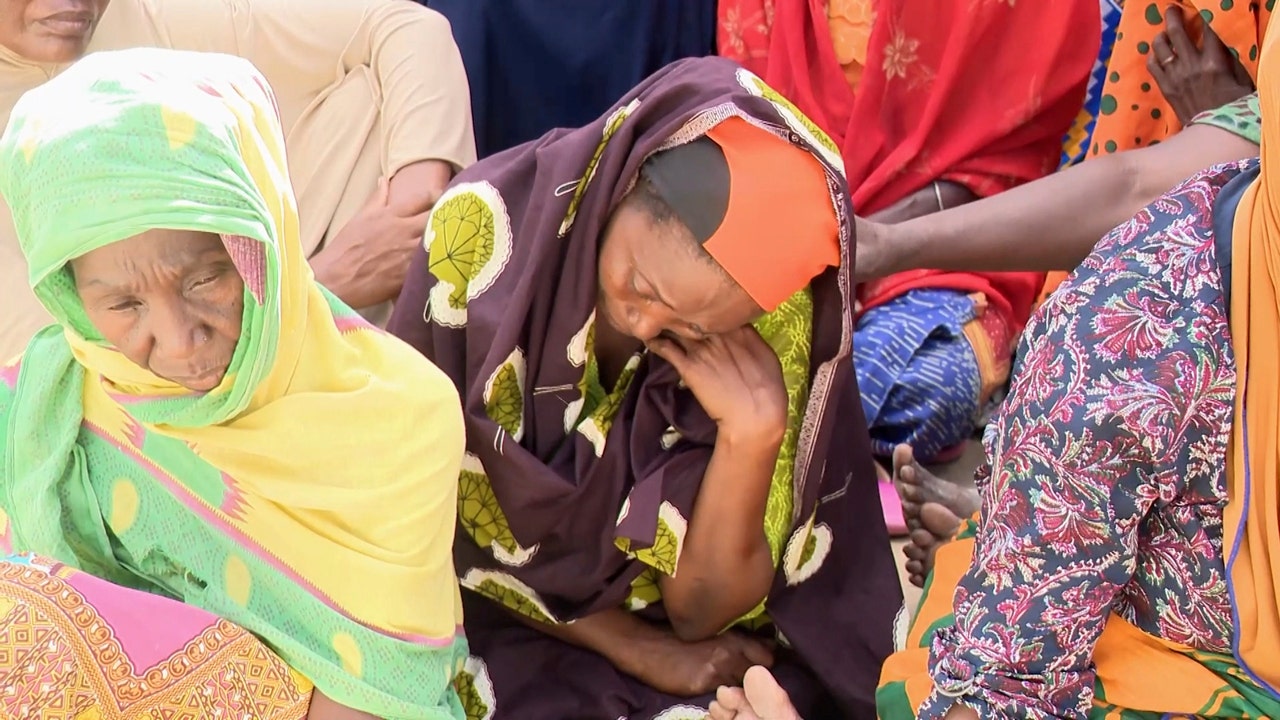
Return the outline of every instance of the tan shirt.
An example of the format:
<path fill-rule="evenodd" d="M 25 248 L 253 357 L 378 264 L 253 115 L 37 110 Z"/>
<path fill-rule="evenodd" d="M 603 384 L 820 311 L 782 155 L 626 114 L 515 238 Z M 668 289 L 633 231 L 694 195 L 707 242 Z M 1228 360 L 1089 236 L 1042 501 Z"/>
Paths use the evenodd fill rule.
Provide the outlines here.
<path fill-rule="evenodd" d="M 149 46 L 240 55 L 254 63 L 275 90 L 286 136 L 289 167 L 300 211 L 302 241 L 309 256 L 315 253 L 357 213 L 383 176 L 390 177 L 405 165 L 424 160 L 445 160 L 462 169 L 476 160 L 466 74 L 447 19 L 409 0 L 112 0 L 90 44 L 90 52 Z M 0 359 L 20 354 L 30 337 L 51 320 L 31 292 L 8 207 L 0 201 Z M 5 123 L 20 94 L 48 80 L 64 68 L 31 64 L 0 48 L 0 117 Z M 389 306 L 365 311 L 372 320 L 384 322 Z"/>

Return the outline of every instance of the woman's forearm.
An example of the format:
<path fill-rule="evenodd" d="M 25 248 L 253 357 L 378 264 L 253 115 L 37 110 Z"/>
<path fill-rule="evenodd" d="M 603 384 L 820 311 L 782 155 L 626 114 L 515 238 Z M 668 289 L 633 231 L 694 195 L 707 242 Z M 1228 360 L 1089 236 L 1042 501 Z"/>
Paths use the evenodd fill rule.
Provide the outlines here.
<path fill-rule="evenodd" d="M 424 213 L 431 209 L 446 189 L 454 174 L 454 168 L 450 163 L 442 160 L 425 160 L 407 165 L 394 174 L 390 179 L 388 206 L 399 216 L 408 217 Z"/>
<path fill-rule="evenodd" d="M 1211 126 L 1193 125 L 1163 143 L 1147 148 L 1095 158 L 1063 171 L 979 201 L 895 225 L 874 227 L 890 260 L 877 268 L 877 275 L 915 269 L 935 269 L 965 271 L 1037 271 L 1070 270 L 1080 263 L 1105 234 L 1191 175 L 1212 165 L 1257 156 L 1257 146 L 1238 136 Z"/>
<path fill-rule="evenodd" d="M 682 641 L 693 642 L 711 637 L 754 608 L 766 597 L 776 572 L 763 526 L 766 503 L 782 436 L 764 439 L 750 433 L 740 437 L 722 426 L 689 523 L 675 576 L 664 576 L 660 582 L 665 607 L 674 632 Z"/>
<path fill-rule="evenodd" d="M 640 672 L 639 663 L 645 654 L 645 648 L 652 644 L 672 640 L 669 633 L 621 608 L 611 608 L 579 619 L 571 623 L 557 624 L 541 623 L 521 615 L 515 615 L 524 624 L 561 641 L 596 653 L 606 658 L 617 668 L 623 672 L 635 676 Z"/>

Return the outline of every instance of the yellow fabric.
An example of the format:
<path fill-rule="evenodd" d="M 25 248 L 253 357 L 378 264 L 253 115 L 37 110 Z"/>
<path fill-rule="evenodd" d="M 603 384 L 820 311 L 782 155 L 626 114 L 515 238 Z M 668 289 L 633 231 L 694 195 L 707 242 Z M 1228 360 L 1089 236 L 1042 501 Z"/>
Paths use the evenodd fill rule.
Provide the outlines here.
<path fill-rule="evenodd" d="M 1241 199 L 1235 220 L 1233 240 L 1231 330 L 1239 377 L 1228 467 L 1229 501 L 1224 517 L 1224 548 L 1237 612 L 1239 653 L 1244 664 L 1274 688 L 1280 688 L 1280 498 L 1280 175 L 1280 89 L 1263 80 L 1280 78 L 1280 36 L 1271 33 L 1265 42 L 1259 69 L 1260 108 L 1262 117 L 1261 174 Z"/>
<path fill-rule="evenodd" d="M 430 159 L 445 160 L 460 168 L 476 161 L 466 74 L 446 19 L 408 0 L 111 0 L 89 47 L 89 52 L 144 47 L 216 52 L 246 57 L 260 70 L 275 91 L 286 136 L 289 170 L 301 214 L 300 238 L 307 258 L 315 253 L 356 214 L 376 188 L 379 177 L 390 177 L 407 164 Z M 0 209 L 0 361 L 16 356 L 34 333 L 52 320 L 31 294 L 7 206 Z M 62 71 L 64 66 L 37 66 L 0 47 L 0 124 L 6 122 L 18 97 Z M 387 306 L 368 312 L 370 319 L 385 320 Z"/>
<path fill-rule="evenodd" d="M 243 103 L 225 103 L 234 113 L 243 162 L 269 211 L 279 259 L 280 316 L 274 362 L 242 411 L 224 423 L 192 427 L 157 426 L 146 429 L 189 443 L 199 457 L 232 478 L 242 496 L 236 511 L 223 519 L 273 554 L 362 623 L 388 632 L 437 640 L 453 638 L 463 619 L 452 560 L 457 484 L 463 453 L 464 431 L 459 399 L 451 381 L 413 349 L 380 331 L 339 327 L 326 296 L 314 282 L 299 240 L 299 220 L 285 169 L 278 123 L 269 104 L 251 96 Z M 100 374 L 106 382 L 85 382 L 84 419 L 128 445 L 133 420 L 106 391 L 144 397 L 180 395 L 188 391 L 138 366 L 117 351 L 66 332 L 73 354 L 91 378 Z M 230 372 L 213 394 L 228 392 L 237 382 Z M 225 93 L 243 93 L 253 85 L 238 83 Z M 184 124 L 170 123 L 171 144 Z"/>

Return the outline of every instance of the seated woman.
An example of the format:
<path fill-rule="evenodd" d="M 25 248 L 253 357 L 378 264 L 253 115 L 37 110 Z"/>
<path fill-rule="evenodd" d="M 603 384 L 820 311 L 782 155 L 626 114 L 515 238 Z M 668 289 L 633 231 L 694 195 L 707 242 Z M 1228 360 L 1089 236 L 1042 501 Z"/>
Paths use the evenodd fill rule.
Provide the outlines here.
<path fill-rule="evenodd" d="M 701 718 L 717 685 L 739 682 L 748 665 L 770 663 L 802 707 L 832 716 L 872 718 L 875 678 L 905 617 L 847 360 L 852 337 L 851 214 L 837 151 L 826 136 L 754 75 L 721 58 L 673 63 L 638 86 L 606 116 L 579 130 L 560 130 L 466 170 L 437 205 L 389 329 L 436 361 L 463 393 L 469 447 L 461 476 L 458 565 L 467 611 L 473 695 L 494 718 Z"/>
<path fill-rule="evenodd" d="M 1000 419 L 987 436 L 988 464 L 979 477 L 983 500 L 980 520 L 942 550 L 907 650 L 889 659 L 877 700 L 883 720 L 949 718 L 1280 717 L 1280 536 L 1276 499 L 1280 492 L 1280 191 L 1280 125 L 1280 91 L 1267 80 L 1280 74 L 1280 38 L 1272 37 L 1263 51 L 1259 88 L 1263 119 L 1262 158 L 1215 167 L 1196 175 L 1110 233 L 1032 321 L 1022 344 L 1022 360 Z M 772 702 L 781 697 L 763 672 L 754 671 L 752 694 Z M 766 717 L 738 703 L 718 717 Z M 725 691 L 727 704 L 745 699 L 742 693 Z"/>
<path fill-rule="evenodd" d="M 10 205 L 35 294 L 59 323 L 40 332 L 21 359 L 0 375 L 1 545 L 18 555 L 0 563 L 0 715 L 97 717 L 380 718 L 463 718 L 452 680 L 467 656 L 451 556 L 457 476 L 463 453 L 463 425 L 456 393 L 447 378 L 411 348 L 377 331 L 314 282 L 303 255 L 281 128 L 269 86 L 247 61 L 229 56 L 142 49 L 90 55 L 18 102 L 0 144 L 0 190 Z M 412 432 L 388 429 L 388 412 Z"/>
<path fill-rule="evenodd" d="M 289 168 L 299 206 L 301 243 L 320 283 L 376 324 L 384 324 L 402 284 L 411 253 L 420 241 L 428 211 L 455 171 L 475 161 L 466 74 L 446 21 L 439 14 L 405 0 L 80 0 L 71 3 L 27 0 L 14 3 L 13 20 L 0 25 L 0 125 L 22 93 L 43 83 L 84 53 L 146 46 L 234 54 L 253 61 L 276 91 L 286 135 Z M 0 362 L 10 359 L 51 319 L 26 287 L 26 268 L 6 210 L 0 205 L 0 304 Z"/>
<path fill-rule="evenodd" d="M 819 0 L 777 3 L 767 37 L 746 33 L 736 44 L 730 30 L 744 30 L 741 24 L 722 26 L 721 50 L 760 68 L 764 78 L 834 136 L 841 148 L 856 211 L 883 223 L 899 222 L 1000 193 L 1049 173 L 1058 165 L 1063 137 L 1080 111 L 1101 35 L 1098 0 L 1028 3 L 915 0 L 863 0 L 829 3 Z M 875 454 L 886 459 L 898 443 L 910 443 L 925 460 L 943 460 L 962 449 L 1008 376 L 1013 348 L 1044 280 L 1041 273 L 948 272 L 922 268 L 862 283 L 853 362 Z M 906 528 L 887 472 L 881 487 L 887 522 L 900 533 Z M 720 0 L 722 16 L 738 15 L 761 0 Z M 1035 42 L 991 42 L 996 38 L 1035 38 Z"/>
<path fill-rule="evenodd" d="M 1067 270 L 1079 264 L 1102 236 L 1187 177 L 1212 165 L 1257 156 L 1261 130 L 1257 94 L 1252 94 L 1192 117 L 1187 126 L 1162 143 L 1100 157 L 997 196 L 898 224 L 859 221 L 856 273 L 867 278 L 922 267 L 952 270 Z M 894 451 L 893 472 L 912 542 L 905 550 L 912 583 L 921 585 L 930 565 L 933 546 L 953 535 L 961 519 L 977 511 L 978 495 L 933 476 L 914 462 L 913 448 L 901 446 Z M 1218 60 L 1210 35 L 1203 49 L 1178 54 L 1158 77 L 1159 90 L 1182 112 L 1212 96 L 1235 84 L 1238 71 Z M 1172 9 L 1165 16 L 1171 45 L 1182 46 L 1190 42 L 1180 14 Z M 1176 82 L 1170 76 L 1199 78 L 1195 87 Z M 1025 242 L 1028 237 L 1041 238 L 1037 243 Z"/>

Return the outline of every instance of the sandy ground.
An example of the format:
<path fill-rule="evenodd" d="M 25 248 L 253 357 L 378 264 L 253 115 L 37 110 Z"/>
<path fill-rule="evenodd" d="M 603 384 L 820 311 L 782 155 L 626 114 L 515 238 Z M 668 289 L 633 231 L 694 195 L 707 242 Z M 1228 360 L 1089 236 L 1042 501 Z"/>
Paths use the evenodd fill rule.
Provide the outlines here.
<path fill-rule="evenodd" d="M 958 459 L 951 463 L 930 468 L 934 473 L 962 485 L 971 486 L 974 471 L 980 463 L 982 458 L 981 444 L 975 440 L 970 442 L 964 454 Z M 904 540 L 894 540 L 892 545 L 908 607 L 914 612 L 920 598 L 920 590 L 909 584 L 904 569 L 905 559 L 902 555 L 902 549 L 907 542 Z"/>

